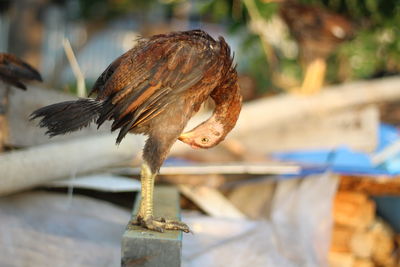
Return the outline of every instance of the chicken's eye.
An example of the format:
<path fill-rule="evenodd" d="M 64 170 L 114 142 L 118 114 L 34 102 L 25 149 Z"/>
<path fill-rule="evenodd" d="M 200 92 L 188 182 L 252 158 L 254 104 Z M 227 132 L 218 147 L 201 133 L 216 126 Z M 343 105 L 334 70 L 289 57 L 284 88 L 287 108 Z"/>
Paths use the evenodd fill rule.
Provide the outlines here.
<path fill-rule="evenodd" d="M 209 140 L 207 137 L 203 137 L 201 140 L 201 143 L 206 144 L 210 141 Z"/>

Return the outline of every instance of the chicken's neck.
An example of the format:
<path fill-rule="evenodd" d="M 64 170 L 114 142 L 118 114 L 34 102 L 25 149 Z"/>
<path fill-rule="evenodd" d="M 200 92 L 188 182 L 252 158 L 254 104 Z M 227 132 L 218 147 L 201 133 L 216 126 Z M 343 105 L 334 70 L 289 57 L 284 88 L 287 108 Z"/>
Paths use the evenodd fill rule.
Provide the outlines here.
<path fill-rule="evenodd" d="M 241 108 L 242 98 L 240 94 L 240 89 L 236 79 L 231 82 L 215 89 L 211 94 L 216 106 L 212 115 L 209 119 L 193 130 L 196 131 L 200 131 L 203 129 L 208 129 L 208 131 L 219 133 L 220 135 L 215 145 L 219 143 L 224 140 L 228 133 L 232 130 L 235 125 L 240 113 Z"/>

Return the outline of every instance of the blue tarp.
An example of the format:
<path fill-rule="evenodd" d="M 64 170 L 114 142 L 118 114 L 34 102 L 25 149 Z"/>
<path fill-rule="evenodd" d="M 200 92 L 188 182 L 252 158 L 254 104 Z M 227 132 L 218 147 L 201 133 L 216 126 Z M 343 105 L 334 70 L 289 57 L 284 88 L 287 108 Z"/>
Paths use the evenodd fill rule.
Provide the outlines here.
<path fill-rule="evenodd" d="M 400 174 L 400 154 L 397 155 L 389 159 L 379 166 L 374 166 L 371 161 L 371 155 L 364 153 L 352 150 L 345 146 L 330 150 L 310 150 L 276 153 L 272 155 L 275 159 L 300 163 L 304 168 L 303 175 L 312 173 L 321 172 L 329 170 L 335 173 L 346 174 L 377 175 L 396 175 Z M 375 153 L 380 151 L 393 143 L 394 141 L 399 140 L 400 136 L 397 128 L 386 124 L 381 124 L 379 128 L 378 139 L 378 144 Z"/>

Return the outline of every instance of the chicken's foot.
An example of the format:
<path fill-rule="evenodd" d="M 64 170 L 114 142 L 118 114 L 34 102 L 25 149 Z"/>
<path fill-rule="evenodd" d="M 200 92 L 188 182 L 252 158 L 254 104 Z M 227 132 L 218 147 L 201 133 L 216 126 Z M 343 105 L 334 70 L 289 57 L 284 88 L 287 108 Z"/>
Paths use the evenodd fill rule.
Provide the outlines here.
<path fill-rule="evenodd" d="M 139 225 L 150 230 L 152 230 L 160 232 L 164 232 L 164 230 L 181 230 L 188 233 L 190 230 L 188 226 L 185 223 L 178 221 L 161 218 L 154 218 L 153 213 L 153 200 L 154 182 L 156 174 L 152 173 L 150 168 L 145 162 L 141 168 L 141 200 L 139 210 L 135 220 L 131 222 L 134 225 Z"/>

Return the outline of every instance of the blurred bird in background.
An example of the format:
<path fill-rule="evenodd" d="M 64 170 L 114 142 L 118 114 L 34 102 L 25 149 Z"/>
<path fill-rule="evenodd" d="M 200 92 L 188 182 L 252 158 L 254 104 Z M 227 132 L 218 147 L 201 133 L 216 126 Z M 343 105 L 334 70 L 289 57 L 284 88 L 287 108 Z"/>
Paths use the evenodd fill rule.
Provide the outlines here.
<path fill-rule="evenodd" d="M 141 180 L 142 186 L 140 207 L 136 218 L 132 223 L 153 230 L 163 232 L 166 228 L 189 232 L 189 227 L 183 222 L 153 217 L 153 196 L 154 180 L 171 147 L 177 139 L 195 148 L 210 148 L 220 143 L 233 128 L 239 116 L 242 98 L 240 94 L 237 75 L 229 46 L 221 36 L 217 41 L 201 29 L 183 32 L 176 32 L 139 39 L 136 46 L 112 62 L 100 76 L 89 94 L 97 94 L 97 98 L 88 98 L 54 104 L 34 111 L 31 119 L 42 117 L 39 125 L 48 129 L 47 133 L 51 136 L 59 135 L 78 130 L 94 122 L 99 126 L 107 120 L 113 120 L 112 131 L 120 129 L 116 142 L 120 143 L 127 133 L 144 134 L 148 136 L 143 152 L 143 163 L 141 171 Z M 189 132 L 182 133 L 188 121 L 199 109 L 202 104 L 210 96 L 215 103 L 214 113 L 210 118 Z"/>
<path fill-rule="evenodd" d="M 0 53 L 0 80 L 9 85 L 11 85 L 21 89 L 26 90 L 26 85 L 23 83 L 26 81 L 31 81 L 35 80 L 38 81 L 42 81 L 40 73 L 34 68 L 32 66 L 11 54 L 4 53 Z"/>
<path fill-rule="evenodd" d="M 303 4 L 299 3 L 295 0 L 264 0 L 264 2 L 275 2 L 279 3 L 279 14 L 287 25 L 293 37 L 297 42 L 299 49 L 299 58 L 302 65 L 304 76 L 301 87 L 293 91 L 304 94 L 310 94 L 318 92 L 323 85 L 327 66 L 326 60 L 331 53 L 343 42 L 351 39 L 354 34 L 354 28 L 351 22 L 346 17 L 317 6 Z"/>
<path fill-rule="evenodd" d="M 340 44 L 345 41 L 350 39 L 353 35 L 353 27 L 349 20 L 343 16 L 315 6 L 300 4 L 294 1 L 286 0 L 280 5 L 280 14 L 288 26 L 293 36 L 298 43 L 300 60 L 304 70 L 304 75 L 303 82 L 299 91 L 300 93 L 309 94 L 319 91 L 323 84 L 326 71 L 326 59 L 336 48 Z"/>
<path fill-rule="evenodd" d="M 4 144 L 8 134 L 8 129 L 7 124 L 6 117 L 8 106 L 8 100 L 9 86 L 13 86 L 21 89 L 26 90 L 25 82 L 30 81 L 42 81 L 41 75 L 37 70 L 27 63 L 22 60 L 11 54 L 5 53 L 0 53 L 0 79 L 3 83 L 0 89 L 0 151 L 3 150 Z"/>

